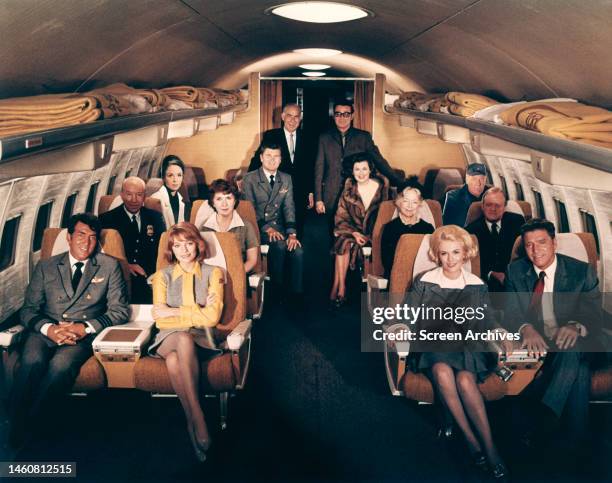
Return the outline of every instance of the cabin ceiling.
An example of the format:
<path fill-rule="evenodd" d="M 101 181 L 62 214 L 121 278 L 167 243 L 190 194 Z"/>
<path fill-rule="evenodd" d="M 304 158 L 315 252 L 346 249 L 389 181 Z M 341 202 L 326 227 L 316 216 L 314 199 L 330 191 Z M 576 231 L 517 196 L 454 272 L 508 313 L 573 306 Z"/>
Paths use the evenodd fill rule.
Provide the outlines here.
<path fill-rule="evenodd" d="M 3 0 L 0 4 L 0 22 L 3 40 L 0 50 L 0 94 L 2 98 L 54 92 L 80 92 L 114 82 L 153 87 L 184 84 L 214 85 L 221 80 L 231 79 L 234 88 L 246 83 L 246 76 L 230 77 L 246 66 L 302 47 L 334 47 L 356 58 L 378 62 L 405 80 L 399 87 L 418 85 L 430 92 L 461 90 L 490 95 L 500 100 L 571 97 L 607 107 L 612 106 L 612 28 L 612 2 L 608 0 L 370 0 L 357 0 L 350 2 L 374 12 L 374 17 L 344 23 L 320 25 L 298 22 L 264 14 L 264 9 L 283 2 L 279 0 Z M 348 72 L 340 57 L 323 60 L 339 70 L 363 76 L 363 68 Z M 267 76 L 290 70 L 294 65 L 276 63 Z"/>

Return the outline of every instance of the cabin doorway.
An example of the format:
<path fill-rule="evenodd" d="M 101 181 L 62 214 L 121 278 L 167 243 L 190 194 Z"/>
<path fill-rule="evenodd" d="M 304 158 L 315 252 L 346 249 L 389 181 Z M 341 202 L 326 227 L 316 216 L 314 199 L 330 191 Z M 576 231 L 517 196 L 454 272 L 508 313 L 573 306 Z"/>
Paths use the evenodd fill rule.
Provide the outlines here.
<path fill-rule="evenodd" d="M 281 127 L 281 118 L 282 106 L 291 103 L 296 103 L 301 106 L 303 113 L 303 120 L 300 127 L 303 131 L 304 137 L 308 142 L 316 144 L 320 134 L 333 126 L 333 102 L 337 99 L 347 99 L 353 101 L 355 109 L 355 115 L 354 126 L 371 132 L 373 119 L 373 102 L 374 82 L 369 80 L 328 80 L 322 79 L 317 81 L 296 79 L 267 79 L 261 81 L 261 99 L 260 108 L 261 124 L 260 128 L 262 133 L 267 130 Z"/>

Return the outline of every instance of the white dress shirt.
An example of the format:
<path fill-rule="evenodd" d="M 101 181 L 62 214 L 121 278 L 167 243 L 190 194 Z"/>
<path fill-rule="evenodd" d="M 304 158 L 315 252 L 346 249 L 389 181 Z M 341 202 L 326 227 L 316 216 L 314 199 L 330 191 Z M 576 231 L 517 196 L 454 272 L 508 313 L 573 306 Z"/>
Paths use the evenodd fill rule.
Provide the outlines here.
<path fill-rule="evenodd" d="M 296 131 L 292 132 L 292 133 L 286 130 L 288 129 L 284 128 L 283 129 L 285 136 L 288 149 L 290 154 L 290 158 L 292 163 L 294 162 L 294 158 L 296 145 L 297 140 Z M 293 150 L 292 152 L 291 145 L 291 136 L 293 136 Z"/>

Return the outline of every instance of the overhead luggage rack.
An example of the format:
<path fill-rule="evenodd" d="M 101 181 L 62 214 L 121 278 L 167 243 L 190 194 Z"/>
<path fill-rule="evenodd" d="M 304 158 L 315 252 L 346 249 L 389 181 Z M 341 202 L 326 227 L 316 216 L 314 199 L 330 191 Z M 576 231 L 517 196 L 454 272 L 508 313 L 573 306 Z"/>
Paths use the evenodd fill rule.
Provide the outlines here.
<path fill-rule="evenodd" d="M 482 133 L 525 148 L 576 162 L 582 165 L 607 172 L 612 173 L 612 150 L 606 148 L 549 136 L 536 132 L 486 121 L 447 114 L 417 111 L 388 105 L 384 107 L 387 113 L 400 115 L 400 125 L 412 127 L 419 130 L 418 119 L 431 123 L 456 126 L 467 129 L 471 132 L 470 141 L 474 149 L 479 152 L 479 146 L 474 146 L 476 137 L 473 133 Z M 447 141 L 442 134 L 444 130 L 439 127 L 437 131 L 440 138 Z M 464 140 L 458 139 L 453 142 L 465 142 Z M 428 128 L 424 133 L 432 130 Z"/>
<path fill-rule="evenodd" d="M 240 112 L 248 108 L 246 103 L 233 106 L 219 108 L 184 110 L 142 114 L 126 116 L 71 126 L 11 136 L 0 139 L 0 164 L 6 161 L 32 154 L 89 142 L 114 135 L 118 133 L 135 130 L 159 124 L 165 124 L 175 121 L 200 118 L 225 117 L 230 113 Z"/>

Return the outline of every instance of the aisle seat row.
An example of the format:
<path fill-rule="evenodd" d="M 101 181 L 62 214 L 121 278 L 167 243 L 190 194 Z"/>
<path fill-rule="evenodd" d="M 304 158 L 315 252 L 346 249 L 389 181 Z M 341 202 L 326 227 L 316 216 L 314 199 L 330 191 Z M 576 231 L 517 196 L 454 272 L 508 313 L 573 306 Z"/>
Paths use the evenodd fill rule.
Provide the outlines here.
<path fill-rule="evenodd" d="M 201 390 L 206 394 L 214 394 L 219 396 L 221 408 L 221 425 L 225 428 L 229 396 L 244 387 L 249 368 L 251 345 L 251 320 L 246 318 L 247 313 L 246 276 L 238 243 L 232 233 L 202 233 L 207 242 L 206 262 L 221 267 L 225 274 L 224 295 L 224 306 L 220 322 L 213 330 L 215 340 L 222 351 L 219 355 L 201 362 Z M 73 392 L 84 393 L 106 388 L 133 388 L 157 394 L 174 394 L 163 359 L 146 356 L 145 349 L 152 333 L 154 323 L 150 305 L 130 305 L 130 321 L 126 324 L 108 328 L 98 334 L 93 343 L 94 354 L 82 367 L 73 388 Z M 100 243 L 102 252 L 120 260 L 126 282 L 130 278 L 122 240 L 117 230 L 106 229 L 101 232 Z M 45 231 L 41 259 L 45 259 L 67 251 L 66 229 L 51 228 Z M 4 352 L 5 380 L 10 384 L 18 362 L 16 345 Z M 167 232 L 161 237 L 156 269 L 162 269 L 167 263 L 163 255 L 163 248 L 167 243 Z"/>
<path fill-rule="evenodd" d="M 437 266 L 428 256 L 431 235 L 408 234 L 401 237 L 397 247 L 393 267 L 388 285 L 390 297 L 396 301 L 403 301 L 416 276 Z M 410 353 L 410 342 L 385 342 L 384 355 L 387 378 L 392 394 L 399 395 L 418 401 L 431 403 L 434 399 L 433 388 L 428 378 L 421 373 L 412 372 L 408 367 L 408 357 Z M 506 382 L 493 373 L 479 386 L 486 400 L 495 400 L 507 395 L 518 395 L 533 378 L 542 362 L 525 357 L 525 354 L 517 353 L 514 357 L 506 362 L 515 370 L 515 376 Z M 594 236 L 589 233 L 557 233 L 558 252 L 591 264 L 595 269 L 597 266 L 597 256 Z M 612 401 L 612 365 L 608 364 L 594 371 L 591 383 L 591 399 L 599 401 Z M 368 280 L 368 297 L 370 308 L 376 304 L 376 293 L 381 291 L 380 277 L 371 274 Z M 463 267 L 474 274 L 480 277 L 480 260 L 478 255 Z M 521 256 L 521 241 L 519 236 L 514 244 L 512 261 Z M 406 324 L 394 324 L 386 329 L 394 332 L 407 328 Z M 477 238 L 472 235 L 473 242 L 478 246 Z"/>

